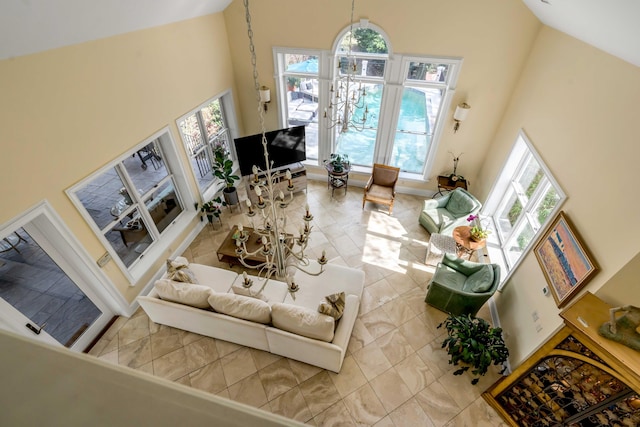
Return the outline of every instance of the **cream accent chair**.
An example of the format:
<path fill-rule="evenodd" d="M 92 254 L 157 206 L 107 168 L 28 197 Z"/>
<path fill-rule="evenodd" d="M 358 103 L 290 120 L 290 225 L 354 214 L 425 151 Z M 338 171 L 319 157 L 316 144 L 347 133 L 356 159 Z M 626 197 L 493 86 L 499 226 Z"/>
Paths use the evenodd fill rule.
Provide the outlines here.
<path fill-rule="evenodd" d="M 395 198 L 395 188 L 399 175 L 400 170 L 399 168 L 381 164 L 374 164 L 371 176 L 364 189 L 363 204 L 363 209 L 367 201 L 389 206 L 389 215 L 391 215 Z"/>

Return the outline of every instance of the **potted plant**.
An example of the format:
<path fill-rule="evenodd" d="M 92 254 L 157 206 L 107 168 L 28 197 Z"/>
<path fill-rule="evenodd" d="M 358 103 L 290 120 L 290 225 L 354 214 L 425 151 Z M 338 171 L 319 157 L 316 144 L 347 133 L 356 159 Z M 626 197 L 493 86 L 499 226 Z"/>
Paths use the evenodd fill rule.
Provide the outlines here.
<path fill-rule="evenodd" d="M 220 224 L 220 217 L 222 213 L 221 207 L 228 204 L 219 197 L 204 203 L 200 207 L 196 202 L 196 209 L 199 209 L 201 213 L 200 220 L 202 221 L 205 215 L 209 223 L 212 225 L 214 224 L 214 218 L 217 219 L 217 223 Z"/>
<path fill-rule="evenodd" d="M 436 328 L 445 327 L 449 336 L 442 342 L 442 348 L 446 348 L 450 358 L 449 363 L 461 367 L 453 372 L 454 375 L 461 375 L 470 369 L 474 377 L 470 383 L 474 385 L 478 383 L 480 376 L 485 375 L 491 364 L 498 365 L 507 361 L 509 352 L 503 340 L 501 328 L 493 328 L 486 320 L 468 315 L 461 315 L 457 316 L 451 315 Z M 499 374 L 504 373 L 507 368 L 505 364 Z"/>
<path fill-rule="evenodd" d="M 213 153 L 214 155 L 212 169 L 212 174 L 225 182 L 225 186 L 223 193 L 226 204 L 231 205 L 236 205 L 238 202 L 238 196 L 236 188 L 233 183 L 241 178 L 233 173 L 233 162 L 229 156 L 229 153 L 224 145 L 219 144 L 214 147 Z"/>
<path fill-rule="evenodd" d="M 478 215 L 473 215 L 473 214 L 466 218 L 469 223 L 474 222 L 470 230 L 470 234 L 472 239 L 476 241 L 481 241 L 487 238 L 491 231 L 483 227 L 481 223 Z"/>
<path fill-rule="evenodd" d="M 332 153 L 329 159 L 325 160 L 325 164 L 330 164 L 334 172 L 342 172 L 346 166 L 347 168 L 349 164 L 348 154 L 342 154 Z"/>

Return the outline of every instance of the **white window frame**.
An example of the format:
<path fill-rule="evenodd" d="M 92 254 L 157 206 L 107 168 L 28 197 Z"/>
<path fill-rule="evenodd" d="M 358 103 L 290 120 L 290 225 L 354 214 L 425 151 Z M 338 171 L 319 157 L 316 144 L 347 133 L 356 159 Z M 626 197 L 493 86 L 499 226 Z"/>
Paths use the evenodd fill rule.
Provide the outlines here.
<path fill-rule="evenodd" d="M 185 178 L 186 174 L 175 146 L 175 141 L 168 127 L 165 127 L 101 168 L 66 190 L 67 195 L 110 255 L 113 261 L 120 269 L 130 282 L 130 286 L 135 286 L 137 282 L 154 264 L 157 260 L 165 256 L 171 245 L 191 223 L 193 216 L 195 200 L 192 196 Z M 122 163 L 127 158 L 133 156 L 138 150 L 157 140 L 161 147 L 164 161 L 168 174 L 159 184 L 166 182 L 173 179 L 175 192 L 183 207 L 182 211 L 159 235 L 142 199 L 136 202 L 137 207 L 146 220 L 148 231 L 153 237 L 153 241 L 137 260 L 128 267 L 124 264 L 108 240 L 87 211 L 76 193 L 100 175 Z M 133 183 L 127 183 L 134 188 Z"/>
<path fill-rule="evenodd" d="M 176 126 L 180 135 L 185 151 L 189 159 L 190 169 L 192 173 L 202 200 L 207 201 L 213 199 L 218 192 L 224 188 L 224 181 L 217 179 L 213 179 L 210 185 L 203 190 L 198 183 L 198 174 L 191 161 L 192 157 L 187 140 L 181 129 L 180 123 L 193 115 L 199 117 L 198 113 L 204 108 L 213 102 L 219 100 L 222 111 L 223 118 L 226 128 L 221 132 L 228 132 L 229 149 L 232 159 L 237 160 L 237 155 L 235 152 L 234 140 L 239 137 L 239 134 L 233 99 L 232 91 L 229 89 L 209 99 L 188 112 L 176 120 Z M 206 136 L 206 130 L 198 118 L 198 123 L 200 127 L 201 135 Z"/>
<path fill-rule="evenodd" d="M 363 82 L 385 85 L 380 107 L 380 114 L 372 163 L 384 163 L 391 158 L 404 87 L 435 87 L 444 89 L 430 144 L 421 173 L 413 173 L 401 172 L 402 179 L 426 181 L 431 174 L 442 133 L 446 123 L 445 119 L 454 95 L 463 59 L 458 57 L 443 57 L 394 54 L 387 34 L 379 27 L 363 19 L 352 28 L 369 28 L 378 32 L 384 39 L 387 44 L 388 54 L 383 78 L 362 77 Z M 351 28 L 347 26 L 337 35 L 331 51 L 311 49 L 273 47 L 275 69 L 276 91 L 279 102 L 279 125 L 287 128 L 286 93 L 285 76 L 291 73 L 285 73 L 284 54 L 298 54 L 318 57 L 319 69 L 317 77 L 319 81 L 318 108 L 319 121 L 318 126 L 318 160 L 308 160 L 306 164 L 322 165 L 323 160 L 328 158 L 334 152 L 336 145 L 336 136 L 334 130 L 329 128 L 327 120 L 322 117 L 328 106 L 329 89 L 335 78 L 339 43 Z M 430 82 L 406 79 L 410 62 L 422 62 L 450 64 L 446 82 Z M 353 167 L 354 171 L 370 172 L 371 167 Z M 368 56 L 379 59 L 375 54 L 359 54 L 358 58 Z"/>
<path fill-rule="evenodd" d="M 548 168 L 523 130 L 521 129 L 518 133 L 511 151 L 505 162 L 501 171 L 493 185 L 481 212 L 481 217 L 490 219 L 491 224 L 490 228 L 494 231 L 490 236 L 486 248 L 492 263 L 498 263 L 502 270 L 500 286 L 498 290 L 502 290 L 503 286 L 517 269 L 525 257 L 530 253 L 547 226 L 558 214 L 567 198 L 565 193 Z M 528 220 L 527 216 L 537 207 L 546 193 L 546 189 L 538 188 L 529 202 L 523 206 L 523 213 L 514 226 L 511 232 L 504 241 L 497 230 L 494 215 L 500 211 L 507 192 L 520 175 L 527 163 L 525 161 L 530 155 L 534 158 L 542 170 L 547 184 L 546 188 L 553 187 L 559 197 L 558 202 L 547 218 L 546 223 L 539 226 L 533 221 Z M 508 248 L 508 242 L 517 236 L 526 221 L 530 224 L 534 233 L 529 243 L 520 256 L 511 266 L 505 253 Z"/>

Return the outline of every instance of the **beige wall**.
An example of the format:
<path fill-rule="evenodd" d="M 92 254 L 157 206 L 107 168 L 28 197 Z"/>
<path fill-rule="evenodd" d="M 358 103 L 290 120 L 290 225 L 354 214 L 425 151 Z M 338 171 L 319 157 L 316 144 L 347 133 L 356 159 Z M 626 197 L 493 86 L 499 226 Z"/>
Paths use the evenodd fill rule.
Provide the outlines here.
<path fill-rule="evenodd" d="M 0 62 L 0 135 L 3 163 L 0 173 L 1 224 L 44 199 L 50 202 L 93 259 L 100 257 L 105 250 L 65 194 L 65 190 L 163 127 L 170 125 L 174 138 L 181 144 L 175 125 L 176 119 L 218 93 L 233 87 L 234 80 L 223 13 L 219 13 L 174 24 L 103 39 Z M 114 263 L 109 263 L 104 270 L 129 302 L 139 293 L 145 281 L 131 288 Z"/>
<path fill-rule="evenodd" d="M 621 282 L 617 279 L 609 285 L 608 281 L 640 251 L 640 229 L 634 225 L 640 208 L 640 201 L 628 184 L 635 183 L 640 147 L 635 126 L 640 96 L 640 69 L 548 27 L 543 27 L 535 44 L 492 145 L 489 149 L 486 165 L 481 171 L 476 191 L 481 198 L 485 198 L 514 142 L 520 127 L 524 130 L 568 197 L 563 208 L 602 270 L 583 289 L 599 294 L 613 304 L 624 301 L 628 304 L 640 305 L 640 286 L 632 281 Z M 542 290 L 546 283 L 534 254 L 529 254 L 497 300 L 501 321 L 509 335 L 508 342 L 512 355 L 512 362 L 517 363 L 545 340 L 561 323 L 553 298 L 544 296 Z M 541 317 L 542 332 L 537 333 L 531 317 L 535 309 Z M 637 271 L 637 262 L 627 268 Z M 624 295 L 615 295 L 619 289 Z"/>
<path fill-rule="evenodd" d="M 446 123 L 431 179 L 440 173 L 452 173 L 453 163 L 448 151 L 456 153 L 465 152 L 460 161 L 458 172 L 469 179 L 474 190 L 477 174 L 501 116 L 541 24 L 522 2 L 499 0 L 416 1 L 394 2 L 386 0 L 356 1 L 354 19 L 367 18 L 387 33 L 393 53 L 463 57 L 464 61 L 451 109 L 446 115 Z M 310 48 L 330 50 L 338 34 L 349 26 L 350 2 L 342 0 L 328 0 L 313 4 L 292 0 L 255 1 L 250 4 L 260 83 L 275 89 L 272 47 Z M 252 77 L 244 10 L 242 0 L 234 0 L 224 12 L 228 30 L 234 68 L 238 82 L 243 82 L 238 88 L 247 134 L 260 132 L 255 106 L 255 96 L 252 90 Z M 472 107 L 469 117 L 458 133 L 454 134 L 452 117 L 455 105 L 466 100 Z M 267 131 L 278 128 L 276 101 L 273 97 L 267 116 Z M 427 184 L 420 182 L 399 182 L 403 186 L 436 189 L 435 180 Z"/>

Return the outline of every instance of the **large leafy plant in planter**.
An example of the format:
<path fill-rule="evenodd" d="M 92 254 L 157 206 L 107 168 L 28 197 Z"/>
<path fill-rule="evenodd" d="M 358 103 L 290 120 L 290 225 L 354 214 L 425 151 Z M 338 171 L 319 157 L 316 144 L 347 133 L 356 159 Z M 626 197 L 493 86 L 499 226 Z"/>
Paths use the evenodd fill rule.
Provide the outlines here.
<path fill-rule="evenodd" d="M 225 198 L 225 200 L 228 204 L 233 205 L 237 204 L 237 192 L 234 186 L 235 181 L 240 180 L 239 176 L 233 174 L 233 162 L 229 155 L 229 153 L 224 145 L 217 145 L 213 151 L 213 155 L 212 174 L 225 182 L 225 188 L 223 191 Z"/>
<path fill-rule="evenodd" d="M 486 320 L 468 315 L 450 316 L 437 327 L 445 326 L 448 336 L 442 343 L 442 348 L 446 348 L 450 358 L 449 364 L 461 367 L 452 373 L 456 375 L 461 375 L 471 369 L 471 373 L 475 376 L 471 382 L 474 385 L 478 383 L 480 376 L 485 375 L 491 364 L 498 365 L 507 361 L 509 353 L 502 336 L 502 329 L 492 327 Z M 505 372 L 506 366 L 502 367 L 501 374 Z"/>

